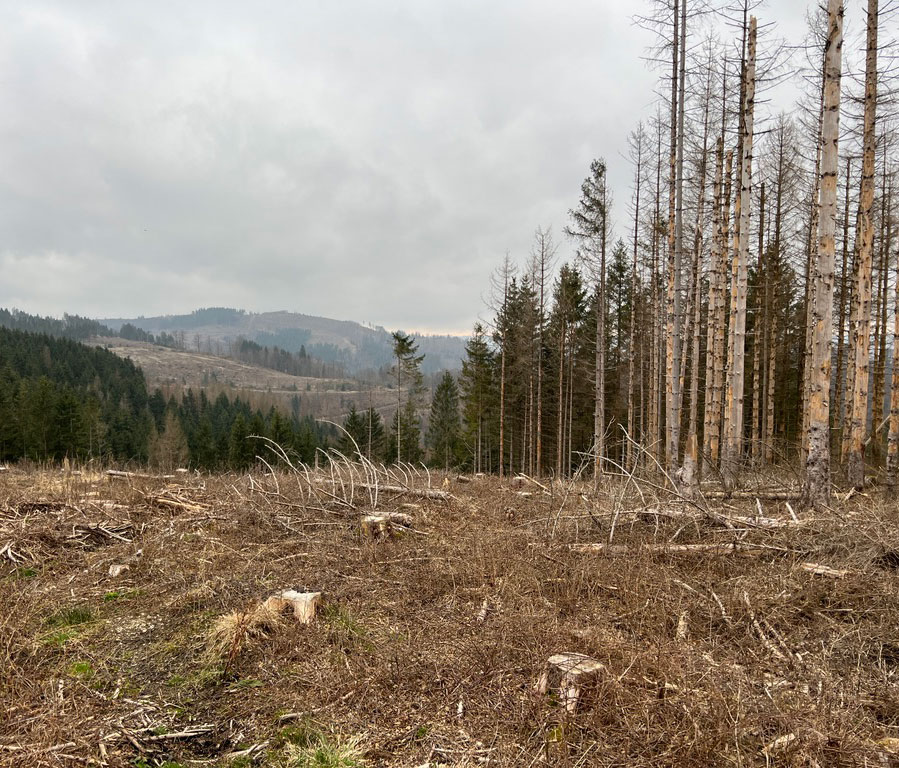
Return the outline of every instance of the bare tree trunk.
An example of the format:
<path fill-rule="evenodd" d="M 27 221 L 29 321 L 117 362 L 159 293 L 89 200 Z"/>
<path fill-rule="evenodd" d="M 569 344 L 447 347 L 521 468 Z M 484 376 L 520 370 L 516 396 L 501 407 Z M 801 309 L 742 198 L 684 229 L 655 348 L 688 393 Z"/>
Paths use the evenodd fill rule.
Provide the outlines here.
<path fill-rule="evenodd" d="M 885 349 L 887 313 L 886 306 L 888 299 L 888 270 L 884 248 L 883 230 L 881 230 L 881 241 L 879 250 L 877 299 L 875 313 L 874 343 L 873 347 L 874 358 L 873 395 L 870 408 L 872 413 L 870 431 L 866 428 L 866 443 L 870 443 L 872 455 L 876 457 L 880 455 L 880 438 L 873 432 L 881 422 L 883 417 L 884 399 L 884 376 L 886 348 Z M 883 226 L 885 216 L 881 220 Z"/>
<path fill-rule="evenodd" d="M 595 394 L 594 417 L 594 443 L 596 452 L 594 470 L 595 483 L 604 469 L 605 445 L 605 304 L 607 216 L 603 215 L 600 248 L 600 268 L 596 315 L 597 332 L 595 356 Z M 607 211 L 606 200 L 606 189 L 603 185 L 603 209 Z"/>
<path fill-rule="evenodd" d="M 758 467 L 761 460 L 761 427 L 760 408 L 762 371 L 761 366 L 761 348 L 765 333 L 763 318 L 763 305 L 761 283 L 756 288 L 756 314 L 753 332 L 753 381 L 752 404 L 751 445 L 752 466 Z M 760 278 L 766 270 L 764 251 L 765 185 L 762 181 L 760 192 L 759 221 L 758 274 Z"/>
<path fill-rule="evenodd" d="M 837 335 L 837 346 L 834 401 L 836 409 L 832 415 L 838 427 L 837 433 L 842 438 L 845 390 L 844 385 L 845 343 L 845 331 L 847 299 L 847 270 L 849 258 L 849 224 L 851 157 L 846 158 L 845 198 L 842 241 L 841 273 L 838 306 Z"/>
<path fill-rule="evenodd" d="M 710 259 L 709 292 L 706 343 L 706 388 L 704 409 L 703 454 L 707 463 L 713 466 L 712 451 L 713 433 L 720 430 L 720 416 L 715 414 L 714 409 L 715 394 L 714 392 L 716 343 L 719 318 L 719 303 L 723 304 L 723 275 L 721 271 L 722 225 L 722 214 L 721 207 L 723 163 L 723 137 L 718 137 L 716 149 L 716 166 L 713 190 L 713 236 Z"/>
<path fill-rule="evenodd" d="M 699 473 L 698 406 L 699 386 L 699 368 L 701 348 L 701 307 L 703 234 L 705 193 L 708 152 L 708 130 L 712 69 L 709 61 L 704 114 L 702 145 L 698 183 L 698 197 L 695 222 L 692 285 L 692 329 L 690 410 L 689 411 L 687 449 L 684 459 L 685 470 L 683 474 L 684 480 L 690 482 L 690 492 L 694 493 L 698 489 Z"/>
<path fill-rule="evenodd" d="M 562 478 L 564 444 L 565 402 L 565 348 L 566 324 L 564 315 L 567 310 L 564 295 L 560 295 L 561 311 L 561 324 L 559 346 L 559 366 L 557 432 L 556 471 L 556 476 Z M 564 293 L 564 283 L 561 289 Z"/>
<path fill-rule="evenodd" d="M 809 412 L 808 454 L 806 459 L 803 501 L 806 507 L 822 508 L 828 504 L 830 493 L 829 399 L 833 341 L 832 336 L 833 290 L 835 244 L 834 239 L 837 198 L 837 186 L 843 10 L 841 0 L 828 0 L 828 34 L 825 49 L 824 84 L 824 110 L 822 126 L 820 191 L 819 195 L 818 252 L 814 267 L 815 288 L 813 312 L 814 324 L 808 408 Z"/>
<path fill-rule="evenodd" d="M 850 359 L 854 368 L 854 376 L 849 419 L 849 442 L 846 457 L 847 480 L 856 488 L 862 488 L 864 483 L 864 441 L 867 419 L 867 403 L 872 263 L 873 225 L 871 214 L 874 192 L 875 132 L 877 88 L 877 38 L 878 0 L 868 0 L 867 47 L 862 171 L 857 230 L 854 284 L 858 312 L 852 331 Z"/>
<path fill-rule="evenodd" d="M 710 451 L 710 459 L 713 465 L 718 466 L 721 458 L 721 439 L 724 432 L 725 415 L 724 402 L 724 384 L 726 368 L 729 363 L 733 348 L 727 342 L 727 321 L 728 299 L 731 292 L 727 292 L 729 258 L 730 202 L 732 190 L 733 162 L 733 152 L 729 150 L 726 155 L 725 170 L 725 191 L 722 209 L 722 230 L 719 269 L 721 277 L 721 291 L 718 303 L 718 314 L 716 319 L 715 358 L 714 380 L 712 389 L 713 397 L 713 427 Z"/>
<path fill-rule="evenodd" d="M 642 169 L 643 140 L 644 136 L 642 125 L 639 125 L 634 140 L 636 144 L 636 171 L 633 246 L 632 272 L 630 284 L 630 303 L 631 307 L 629 328 L 628 363 L 628 399 L 627 430 L 632 439 L 627 441 L 625 466 L 630 471 L 633 467 L 633 440 L 637 439 L 635 427 L 635 384 L 634 380 L 635 370 L 635 323 L 637 311 L 637 282 L 638 254 Z"/>
<path fill-rule="evenodd" d="M 810 398 L 813 333 L 815 326 L 814 315 L 816 282 L 813 277 L 813 265 L 817 252 L 819 220 L 819 200 L 821 173 L 822 138 L 825 103 L 825 79 L 822 75 L 822 83 L 820 93 L 815 160 L 813 176 L 814 180 L 809 222 L 807 246 L 805 302 L 806 326 L 806 337 L 803 352 L 803 369 L 801 394 L 802 412 L 802 428 L 800 434 L 800 462 L 804 467 L 808 454 L 809 422 L 810 412 L 808 405 Z M 822 59 L 822 73 L 826 65 Z"/>
<path fill-rule="evenodd" d="M 890 402 L 890 413 L 887 456 L 887 495 L 891 498 L 895 498 L 899 481 L 899 263 L 897 263 L 894 308 L 894 322 L 892 352 L 892 372 Z"/>
<path fill-rule="evenodd" d="M 661 284 L 659 272 L 660 264 L 661 189 L 662 147 L 662 124 L 660 116 L 657 122 L 657 155 L 654 203 L 651 230 L 651 299 L 652 341 L 650 367 L 650 422 L 648 431 L 651 439 L 653 458 L 661 464 L 664 459 L 664 447 L 662 442 L 661 421 L 662 378 L 661 363 Z"/>
<path fill-rule="evenodd" d="M 764 456 L 765 463 L 770 465 L 774 459 L 775 413 L 778 320 L 777 301 L 777 280 L 772 278 L 779 277 L 779 272 L 781 253 L 781 239 L 783 216 L 783 190 L 785 178 L 785 137 L 781 126 L 778 143 L 777 191 L 775 202 L 773 245 L 768 262 L 767 287 L 769 310 L 767 379 L 765 427 L 763 434 L 765 443 Z M 778 275 L 772 275 L 774 264 L 778 265 Z"/>
<path fill-rule="evenodd" d="M 743 104 L 743 140 L 740 177 L 740 191 L 738 209 L 735 213 L 738 223 L 735 234 L 734 272 L 736 277 L 736 294 L 731 303 L 735 313 L 731 320 L 731 334 L 733 338 L 733 365 L 729 371 L 727 394 L 729 432 L 726 444 L 726 455 L 733 468 L 740 462 L 742 455 L 743 431 L 743 406 L 745 371 L 745 339 L 748 278 L 748 264 L 753 136 L 757 23 L 755 16 L 750 16 L 748 47 L 745 77 L 745 90 Z"/>
<path fill-rule="evenodd" d="M 669 468 L 675 468 L 679 462 L 680 392 L 680 282 L 680 245 L 678 241 L 679 207 L 679 188 L 682 181 L 681 131 L 677 130 L 683 114 L 679 112 L 679 67 L 681 51 L 680 23 L 685 23 L 685 0 L 675 0 L 673 17 L 674 29 L 672 43 L 672 79 L 670 116 L 668 259 L 667 291 L 666 302 L 667 313 L 666 328 L 666 455 Z M 681 13 L 681 3 L 684 9 Z"/>

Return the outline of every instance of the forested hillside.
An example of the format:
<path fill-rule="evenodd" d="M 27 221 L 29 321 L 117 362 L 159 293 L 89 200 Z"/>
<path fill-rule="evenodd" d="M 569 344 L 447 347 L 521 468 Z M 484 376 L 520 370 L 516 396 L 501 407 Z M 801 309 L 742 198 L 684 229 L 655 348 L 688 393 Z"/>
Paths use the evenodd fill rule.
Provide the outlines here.
<path fill-rule="evenodd" d="M 28 458 L 36 461 L 97 458 L 122 462 L 147 462 L 168 467 L 185 465 L 200 468 L 242 468 L 249 465 L 257 454 L 264 453 L 261 437 L 270 437 L 303 461 L 313 461 L 316 447 L 325 443 L 333 430 L 297 413 L 288 416 L 272 409 L 265 413 L 241 399 L 221 395 L 211 403 L 203 392 L 187 391 L 181 399 L 165 399 L 159 390 L 149 395 L 144 375 L 131 361 L 99 347 L 91 347 L 72 340 L 0 327 L 0 462 Z"/>
<path fill-rule="evenodd" d="M 24 457 L 40 460 L 68 457 L 107 456 L 119 460 L 146 459 L 150 428 L 146 383 L 140 369 L 104 349 L 88 347 L 72 340 L 8 329 L 0 327 L 0 459 L 7 460 Z"/>

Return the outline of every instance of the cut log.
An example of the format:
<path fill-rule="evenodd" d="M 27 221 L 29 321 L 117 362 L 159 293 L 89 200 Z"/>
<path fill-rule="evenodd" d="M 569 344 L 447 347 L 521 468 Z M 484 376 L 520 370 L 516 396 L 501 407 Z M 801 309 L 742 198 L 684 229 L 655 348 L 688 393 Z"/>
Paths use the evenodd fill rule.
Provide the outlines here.
<path fill-rule="evenodd" d="M 109 469 L 105 472 L 107 476 L 115 478 L 131 479 L 135 478 L 140 479 L 170 479 L 174 478 L 174 475 L 167 474 L 161 475 L 154 475 L 145 473 L 141 473 Z"/>
<path fill-rule="evenodd" d="M 317 609 L 321 602 L 322 592 L 300 592 L 289 589 L 280 592 L 268 598 L 265 602 L 265 606 L 279 613 L 290 610 L 298 622 L 302 624 L 309 624 L 314 621 Z"/>
<path fill-rule="evenodd" d="M 465 484 L 471 483 L 471 478 L 463 475 L 458 475 L 455 479 L 456 483 Z"/>
<path fill-rule="evenodd" d="M 741 542 L 729 542 L 712 544 L 647 544 L 637 547 L 631 547 L 624 545 L 610 545 L 599 543 L 573 544 L 569 546 L 571 551 L 583 553 L 594 553 L 612 556 L 631 556 L 641 552 L 661 554 L 680 555 L 706 554 L 717 555 L 739 554 L 744 555 L 756 555 L 765 550 L 765 547 Z"/>
<path fill-rule="evenodd" d="M 514 488 L 523 488 L 526 484 L 525 478 L 518 476 L 514 476 L 516 477 L 511 478 L 510 485 Z"/>
<path fill-rule="evenodd" d="M 800 568 L 805 571 L 812 574 L 837 579 L 843 578 L 853 573 L 849 570 L 835 569 L 825 565 L 811 562 L 804 562 L 800 564 Z"/>
<path fill-rule="evenodd" d="M 550 656 L 533 689 L 539 694 L 544 695 L 551 690 L 558 690 L 560 703 L 564 706 L 567 712 L 572 713 L 576 711 L 582 689 L 585 685 L 594 681 L 605 668 L 599 661 L 580 653 L 562 653 Z"/>
<path fill-rule="evenodd" d="M 387 517 L 390 523 L 409 528 L 413 526 L 414 522 L 414 518 L 409 514 L 401 512 L 388 512 Z"/>
<path fill-rule="evenodd" d="M 118 564 L 114 563 L 109 566 L 108 573 L 111 578 L 116 578 L 122 574 L 130 569 L 130 565 L 126 564 Z"/>

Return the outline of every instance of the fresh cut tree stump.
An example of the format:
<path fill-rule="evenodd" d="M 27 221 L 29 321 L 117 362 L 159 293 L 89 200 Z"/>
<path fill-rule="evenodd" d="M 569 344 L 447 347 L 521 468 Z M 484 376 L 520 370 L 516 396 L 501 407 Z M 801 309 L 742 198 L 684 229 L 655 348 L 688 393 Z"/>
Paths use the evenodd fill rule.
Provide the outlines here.
<path fill-rule="evenodd" d="M 593 682 L 606 667 L 598 661 L 581 653 L 562 653 L 550 656 L 533 689 L 539 694 L 544 695 L 550 690 L 558 690 L 560 702 L 569 713 L 575 713 L 582 688 L 587 684 Z"/>
<path fill-rule="evenodd" d="M 281 613 L 289 609 L 300 624 L 309 624 L 314 621 L 317 609 L 321 602 L 322 592 L 299 592 L 289 589 L 280 592 L 266 599 L 265 605 L 276 612 Z"/>
<path fill-rule="evenodd" d="M 363 536 L 367 538 L 375 539 L 388 536 L 391 529 L 391 521 L 387 516 L 379 515 L 365 515 L 360 518 L 360 529 Z"/>

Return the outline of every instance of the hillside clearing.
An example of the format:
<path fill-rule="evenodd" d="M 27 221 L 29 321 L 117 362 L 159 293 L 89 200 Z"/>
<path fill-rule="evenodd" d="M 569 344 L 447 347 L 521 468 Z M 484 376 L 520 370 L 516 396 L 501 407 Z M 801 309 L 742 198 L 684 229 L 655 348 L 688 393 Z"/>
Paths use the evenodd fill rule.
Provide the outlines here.
<path fill-rule="evenodd" d="M 899 745 L 898 512 L 859 494 L 829 513 L 800 518 L 800 525 L 757 525 L 762 519 L 792 520 L 783 500 L 718 500 L 709 514 L 676 499 L 608 479 L 595 499 L 587 486 L 508 487 L 489 477 L 464 483 L 432 475 L 431 486 L 452 492 L 446 501 L 373 488 L 345 467 L 340 474 L 243 476 L 118 477 L 11 468 L 0 475 L 0 605 L 3 675 L 0 693 L 0 765 L 385 765 L 652 765 L 888 765 Z M 558 690 L 534 690 L 551 656 L 580 653 L 601 665 L 572 708 Z M 323 593 L 312 623 L 302 625 L 287 613 L 259 614 L 266 599 L 285 590 Z M 372 512 L 399 520 L 387 536 L 363 537 L 359 518 Z M 614 520 L 613 546 L 625 548 L 627 557 L 571 545 L 608 544 Z M 430 478 L 409 474 L 409 482 L 422 490 Z M 342 762 L 311 763 L 313 751 Z"/>

